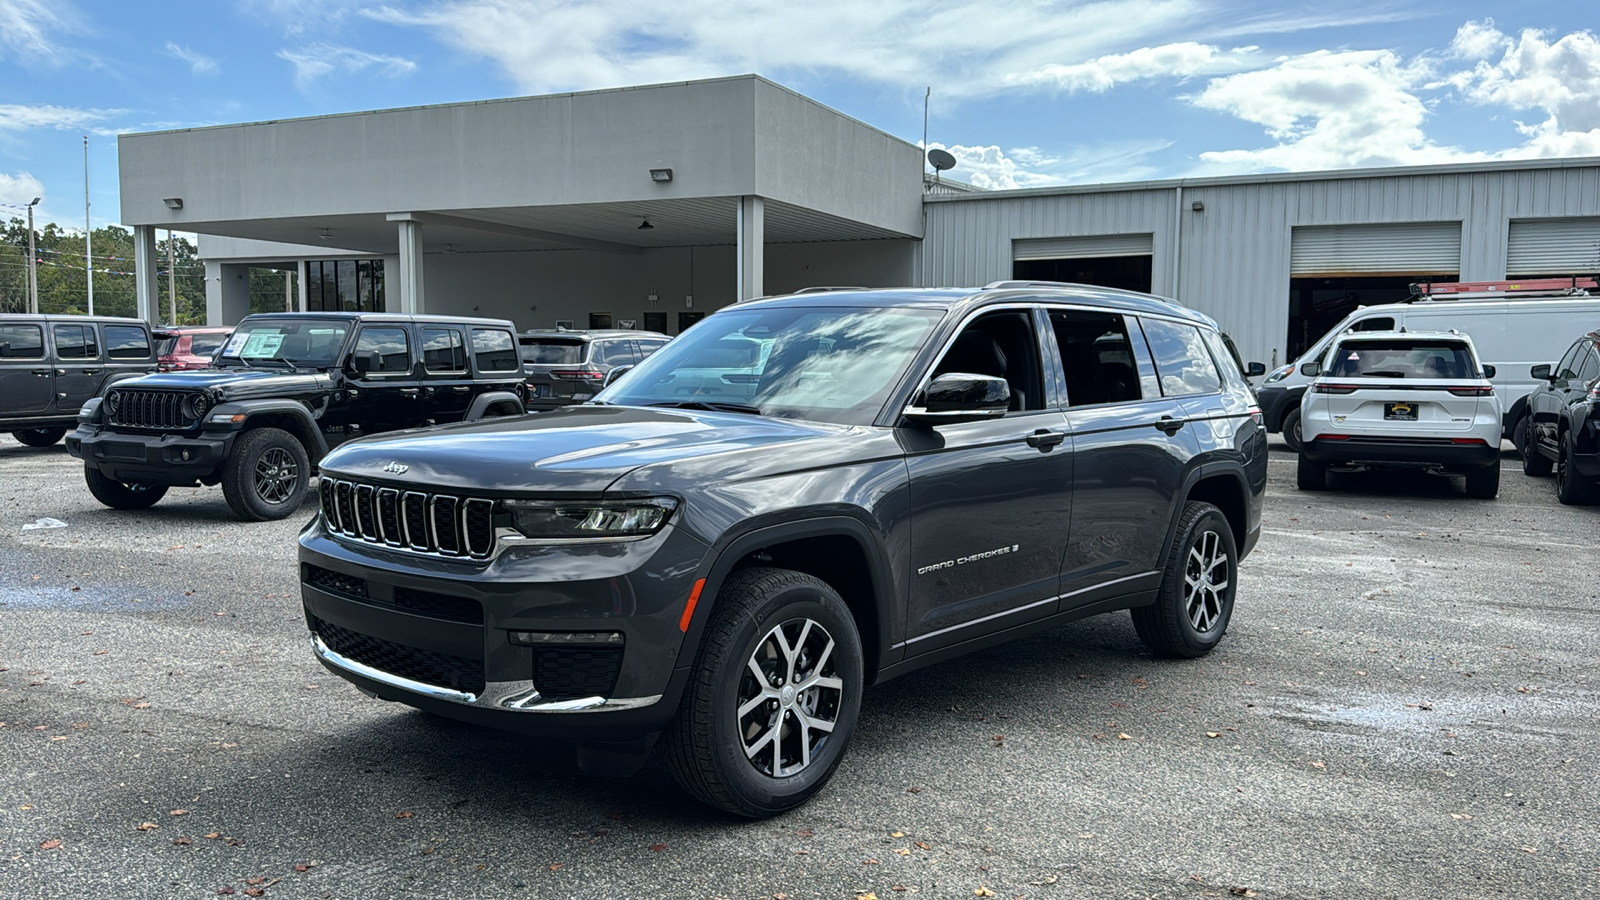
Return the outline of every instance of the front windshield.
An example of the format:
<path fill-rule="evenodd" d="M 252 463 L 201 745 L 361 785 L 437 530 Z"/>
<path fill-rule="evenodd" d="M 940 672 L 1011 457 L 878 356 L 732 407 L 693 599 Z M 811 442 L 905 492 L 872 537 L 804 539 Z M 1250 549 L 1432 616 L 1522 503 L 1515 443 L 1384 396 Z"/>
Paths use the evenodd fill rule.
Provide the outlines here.
<path fill-rule="evenodd" d="M 232 335 L 222 351 L 221 360 L 223 364 L 251 365 L 274 362 L 317 368 L 329 368 L 336 365 L 351 323 L 341 320 L 272 319 L 252 322 L 246 319 Z"/>
<path fill-rule="evenodd" d="M 635 406 L 696 406 L 845 424 L 869 424 L 943 313 L 937 310 L 821 308 L 734 309 L 709 317 L 655 353 L 596 398 L 599 402 Z"/>

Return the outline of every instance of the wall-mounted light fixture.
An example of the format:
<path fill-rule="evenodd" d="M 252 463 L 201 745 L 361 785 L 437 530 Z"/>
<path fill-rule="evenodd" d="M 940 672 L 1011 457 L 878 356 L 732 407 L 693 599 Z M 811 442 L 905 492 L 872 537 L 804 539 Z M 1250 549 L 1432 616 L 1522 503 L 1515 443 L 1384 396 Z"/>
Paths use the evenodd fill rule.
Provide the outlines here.
<path fill-rule="evenodd" d="M 653 168 L 649 170 L 651 181 L 659 183 L 666 183 L 673 181 L 673 168 Z"/>
<path fill-rule="evenodd" d="M 637 230 L 652 230 L 654 227 L 646 217 L 637 228 Z"/>
<path fill-rule="evenodd" d="M 1205 207 L 1204 201 L 1199 200 L 1194 200 L 1191 205 L 1191 209 L 1196 212 L 1204 211 Z"/>
<path fill-rule="evenodd" d="M 650 306 L 654 307 L 658 305 L 659 298 L 657 292 L 651 291 L 648 295 L 647 299 Z"/>
<path fill-rule="evenodd" d="M 686 308 L 693 308 L 693 295 L 685 295 L 684 299 Z"/>
<path fill-rule="evenodd" d="M 319 235 L 319 238 L 324 241 L 331 240 L 333 235 L 330 228 L 322 228 Z"/>
<path fill-rule="evenodd" d="M 163 201 L 167 209 L 176 211 L 183 209 L 184 203 L 182 198 L 175 197 L 171 198 L 165 198 Z"/>

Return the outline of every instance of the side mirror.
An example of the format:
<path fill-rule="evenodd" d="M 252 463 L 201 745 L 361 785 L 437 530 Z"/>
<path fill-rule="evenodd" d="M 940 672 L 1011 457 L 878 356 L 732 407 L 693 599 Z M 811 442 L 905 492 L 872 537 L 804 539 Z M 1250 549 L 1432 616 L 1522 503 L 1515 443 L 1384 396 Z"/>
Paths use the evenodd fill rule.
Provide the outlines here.
<path fill-rule="evenodd" d="M 1259 362 L 1251 362 L 1247 364 L 1245 375 L 1248 377 L 1258 377 L 1266 374 L 1266 368 L 1264 364 Z"/>
<path fill-rule="evenodd" d="M 1549 364 L 1541 364 L 1531 367 L 1530 372 L 1530 376 L 1537 380 L 1552 381 L 1552 366 Z"/>
<path fill-rule="evenodd" d="M 1490 364 L 1486 364 L 1482 367 L 1484 379 L 1492 379 L 1496 376 L 1497 370 L 1496 366 Z"/>
<path fill-rule="evenodd" d="M 1323 368 L 1321 363 L 1316 361 L 1313 361 L 1304 363 L 1299 366 L 1299 370 L 1302 375 L 1309 378 L 1314 378 L 1320 376 Z"/>
<path fill-rule="evenodd" d="M 381 363 L 381 359 L 377 350 L 365 350 L 352 353 L 350 360 L 353 370 L 358 373 L 369 373 L 379 370 Z"/>
<path fill-rule="evenodd" d="M 623 375 L 632 370 L 635 366 L 631 364 L 616 367 L 607 372 L 602 384 L 602 388 L 609 387 Z"/>
<path fill-rule="evenodd" d="M 946 373 L 935 378 L 926 385 L 912 404 L 903 411 L 905 419 L 915 424 L 932 426 L 997 418 L 1004 416 L 1010 406 L 1010 391 L 1008 383 L 1001 377 L 962 373 Z"/>

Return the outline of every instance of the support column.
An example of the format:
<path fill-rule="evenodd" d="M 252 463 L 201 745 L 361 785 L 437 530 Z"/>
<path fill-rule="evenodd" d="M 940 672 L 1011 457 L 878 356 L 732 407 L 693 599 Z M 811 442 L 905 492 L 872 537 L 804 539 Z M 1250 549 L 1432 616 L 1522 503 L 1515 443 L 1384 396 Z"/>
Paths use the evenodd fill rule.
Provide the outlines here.
<path fill-rule="evenodd" d="M 226 265 L 208 261 L 206 265 L 206 324 L 215 326 L 226 325 L 235 325 L 250 311 L 249 280 L 249 266 L 232 264 Z"/>
<path fill-rule="evenodd" d="M 284 269 L 284 283 L 285 295 L 284 293 L 285 312 L 294 312 L 296 308 L 296 293 L 294 287 L 294 280 L 293 269 Z"/>
<path fill-rule="evenodd" d="M 425 308 L 423 290 L 423 252 L 421 226 L 412 213 L 392 213 L 387 216 L 388 221 L 396 222 L 398 230 L 399 260 L 397 286 L 399 290 L 399 313 L 411 315 L 423 314 Z"/>
<path fill-rule="evenodd" d="M 762 198 L 753 195 L 741 197 L 739 201 L 736 233 L 737 251 L 737 300 L 748 300 L 764 295 L 764 204 Z"/>
<path fill-rule="evenodd" d="M 136 225 L 134 229 L 134 254 L 136 285 L 136 316 L 153 325 L 159 324 L 159 305 L 156 227 L 148 225 Z"/>
<path fill-rule="evenodd" d="M 307 312 L 309 307 L 308 268 L 310 262 L 303 260 L 296 263 L 295 270 L 296 275 L 297 311 L 302 312 Z"/>

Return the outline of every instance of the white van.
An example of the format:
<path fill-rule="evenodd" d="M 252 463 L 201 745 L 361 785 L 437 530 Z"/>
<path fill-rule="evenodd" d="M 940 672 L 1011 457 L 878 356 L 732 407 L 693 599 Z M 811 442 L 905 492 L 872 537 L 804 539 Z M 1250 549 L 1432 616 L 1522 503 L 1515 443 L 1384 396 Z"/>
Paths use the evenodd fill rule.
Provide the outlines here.
<path fill-rule="evenodd" d="M 1494 384 L 1505 409 L 1503 436 L 1522 446 L 1520 434 L 1527 412 L 1527 396 L 1537 383 L 1530 375 L 1531 366 L 1555 361 L 1576 337 L 1600 328 L 1600 297 L 1589 293 L 1598 286 L 1594 279 L 1565 279 L 1540 282 L 1511 282 L 1413 285 L 1421 295 L 1415 301 L 1358 308 L 1323 336 L 1298 359 L 1271 372 L 1257 391 L 1269 432 L 1282 432 L 1291 449 L 1299 450 L 1301 400 L 1312 380 L 1299 371 L 1300 364 L 1314 360 L 1326 365 L 1326 353 L 1336 337 L 1348 331 L 1407 331 L 1446 332 L 1453 329 L 1471 337 L 1483 363 L 1495 366 Z"/>

